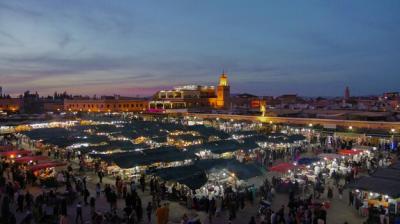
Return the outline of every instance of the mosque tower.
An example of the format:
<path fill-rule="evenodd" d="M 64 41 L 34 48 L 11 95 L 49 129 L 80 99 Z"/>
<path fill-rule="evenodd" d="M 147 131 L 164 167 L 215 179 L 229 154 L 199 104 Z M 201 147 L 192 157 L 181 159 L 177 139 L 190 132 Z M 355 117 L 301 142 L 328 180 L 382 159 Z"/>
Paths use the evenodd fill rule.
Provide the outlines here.
<path fill-rule="evenodd" d="M 350 96 L 350 90 L 348 86 L 347 85 L 345 89 L 344 98 L 345 100 L 349 100 Z"/>
<path fill-rule="evenodd" d="M 228 83 L 228 78 L 224 71 L 223 72 L 220 77 L 219 81 L 219 85 L 217 87 L 217 107 L 221 109 L 227 109 L 229 108 L 230 98 L 230 87 Z"/>

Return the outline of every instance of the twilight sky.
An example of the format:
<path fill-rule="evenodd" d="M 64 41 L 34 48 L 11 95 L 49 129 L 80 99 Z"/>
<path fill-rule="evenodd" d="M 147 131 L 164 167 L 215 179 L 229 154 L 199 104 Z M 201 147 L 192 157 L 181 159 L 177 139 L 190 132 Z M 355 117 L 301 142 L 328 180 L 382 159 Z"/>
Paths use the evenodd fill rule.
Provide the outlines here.
<path fill-rule="evenodd" d="M 18 94 L 25 90 L 37 91 L 41 94 L 51 94 L 55 91 L 66 91 L 76 94 L 117 94 L 129 96 L 153 94 L 157 90 L 183 84 L 204 84 L 215 85 L 222 70 L 227 71 L 233 93 L 246 92 L 262 95 L 277 95 L 285 93 L 297 93 L 304 96 L 325 96 L 342 95 L 346 84 L 350 86 L 352 94 L 379 94 L 385 91 L 400 91 L 400 0 L 311 1 L 221 0 L 173 0 L 163 1 L 145 0 L 141 1 L 131 0 L 48 0 L 14 1 L 0 0 L 0 84 L 7 93 Z"/>

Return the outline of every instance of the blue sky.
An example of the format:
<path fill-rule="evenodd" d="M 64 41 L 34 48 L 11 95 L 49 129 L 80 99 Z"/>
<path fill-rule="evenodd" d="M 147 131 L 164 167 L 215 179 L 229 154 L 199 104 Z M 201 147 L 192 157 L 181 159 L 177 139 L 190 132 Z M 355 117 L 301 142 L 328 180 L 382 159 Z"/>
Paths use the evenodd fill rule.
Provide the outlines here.
<path fill-rule="evenodd" d="M 183 84 L 216 84 L 219 75 L 224 68 L 228 73 L 233 92 L 246 92 L 262 95 L 277 95 L 285 93 L 295 93 L 305 96 L 325 96 L 342 95 L 346 84 L 350 86 L 353 95 L 379 94 L 385 91 L 400 91 L 400 1 L 374 1 L 370 0 L 350 1 L 277 1 L 255 0 L 251 1 L 223 0 L 198 1 L 194 0 L 143 1 L 125 0 L 112 1 L 106 0 L 72 0 L 10 1 L 0 0 L 0 84 L 7 93 L 17 94 L 27 89 L 45 94 L 66 90 L 75 94 L 92 94 L 150 95 L 157 90 Z"/>

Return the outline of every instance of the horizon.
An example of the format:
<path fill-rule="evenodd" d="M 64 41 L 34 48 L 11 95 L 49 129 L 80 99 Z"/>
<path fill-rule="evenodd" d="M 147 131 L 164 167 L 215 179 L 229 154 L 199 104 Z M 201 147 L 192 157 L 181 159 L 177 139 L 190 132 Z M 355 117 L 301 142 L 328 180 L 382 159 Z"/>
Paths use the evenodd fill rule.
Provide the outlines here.
<path fill-rule="evenodd" d="M 14 96 L 21 94 L 27 89 L 45 95 L 66 91 L 75 95 L 91 95 L 152 96 L 156 91 L 186 84 L 215 85 L 222 71 L 226 70 L 233 93 L 248 93 L 261 96 L 277 96 L 285 94 L 296 94 L 309 97 L 343 96 L 345 87 L 349 85 L 352 96 L 380 95 L 385 92 L 397 92 L 400 80 L 399 69 L 400 45 L 398 41 L 400 32 L 397 28 L 400 23 L 400 1 L 377 1 L 326 2 L 320 1 L 311 3 L 307 1 L 286 2 L 196 1 L 141 2 L 135 1 L 121 2 L 98 1 L 94 2 L 68 1 L 27 1 L 9 2 L 0 0 L 0 84 L 4 92 Z"/>

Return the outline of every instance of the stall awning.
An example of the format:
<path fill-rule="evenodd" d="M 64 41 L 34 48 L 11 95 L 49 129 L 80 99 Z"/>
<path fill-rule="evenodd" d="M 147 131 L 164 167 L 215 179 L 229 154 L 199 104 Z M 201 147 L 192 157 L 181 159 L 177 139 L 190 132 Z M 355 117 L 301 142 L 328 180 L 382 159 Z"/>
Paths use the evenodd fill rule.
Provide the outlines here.
<path fill-rule="evenodd" d="M 328 160 L 338 159 L 341 158 L 341 155 L 333 153 L 322 153 L 317 155 L 319 156 L 317 157 L 324 159 L 326 158 Z"/>
<path fill-rule="evenodd" d="M 4 151 L 0 152 L 0 157 L 6 157 L 10 156 L 10 157 L 12 156 L 17 157 L 19 155 L 23 156 L 24 155 L 30 155 L 31 153 L 31 151 L 25 150 L 14 150 L 10 151 Z"/>
<path fill-rule="evenodd" d="M 210 159 L 206 160 L 197 160 L 193 165 L 176 167 L 160 169 L 156 170 L 154 174 L 158 176 L 167 181 L 172 180 L 186 185 L 192 189 L 197 189 L 204 185 L 207 181 L 206 173 L 213 169 L 226 169 L 230 172 L 234 173 L 239 179 L 245 180 L 254 177 L 262 175 L 260 167 L 253 163 L 241 163 L 234 159 Z"/>
<path fill-rule="evenodd" d="M 171 162 L 182 161 L 189 159 L 192 159 L 196 157 L 194 153 L 180 150 L 175 147 L 160 147 L 160 148 L 144 150 L 140 152 L 128 152 L 116 153 L 107 155 L 101 154 L 91 154 L 92 157 L 99 158 L 111 163 L 112 161 L 121 168 L 126 169 L 132 168 L 136 166 L 142 166 L 151 165 L 155 163 L 163 162 L 167 163 Z"/>
<path fill-rule="evenodd" d="M 47 162 L 49 163 L 44 163 L 35 165 L 28 168 L 32 171 L 36 171 L 48 168 L 52 168 L 56 167 L 65 166 L 67 165 L 67 163 L 61 162 Z"/>
<path fill-rule="evenodd" d="M 395 180 L 378 177 L 375 177 L 371 176 L 369 177 L 365 177 L 361 178 L 355 182 L 350 184 L 349 183 L 349 188 L 356 189 L 378 193 L 388 195 L 394 198 L 396 198 L 400 197 L 400 182 L 399 180 Z"/>
<path fill-rule="evenodd" d="M 50 159 L 46 156 L 23 156 L 25 157 L 16 158 L 14 161 L 17 163 L 26 163 L 32 161 L 41 161 L 48 160 Z"/>
<path fill-rule="evenodd" d="M 341 155 L 353 155 L 361 153 L 363 150 L 355 149 L 350 150 L 344 149 L 340 150 L 337 152 Z"/>
<path fill-rule="evenodd" d="M 222 169 L 224 168 L 235 174 L 239 179 L 241 179 L 245 180 L 254 177 L 262 175 L 262 171 L 259 166 L 254 163 L 240 163 L 238 160 L 234 159 L 208 159 L 206 160 L 198 160 L 193 164 L 196 166 L 201 169 L 206 171 L 206 172 L 214 168 L 218 169 Z"/>
<path fill-rule="evenodd" d="M 298 159 L 297 162 L 298 165 L 309 165 L 320 160 L 320 158 L 310 157 L 305 157 Z"/>
<path fill-rule="evenodd" d="M 290 163 L 280 163 L 280 164 L 273 166 L 269 169 L 269 171 L 276 172 L 285 173 L 292 169 L 296 167 L 294 164 Z"/>
<path fill-rule="evenodd" d="M 207 178 L 205 172 L 197 167 L 192 165 L 189 166 L 173 167 L 172 168 L 158 169 L 154 174 L 167 181 L 174 181 L 185 185 L 191 189 L 193 190 L 197 189 L 201 187 L 207 182 Z"/>
<path fill-rule="evenodd" d="M 396 169 L 393 169 L 381 168 L 377 170 L 371 175 L 374 177 L 384 178 L 386 179 L 395 180 L 400 182 L 400 170 Z"/>

